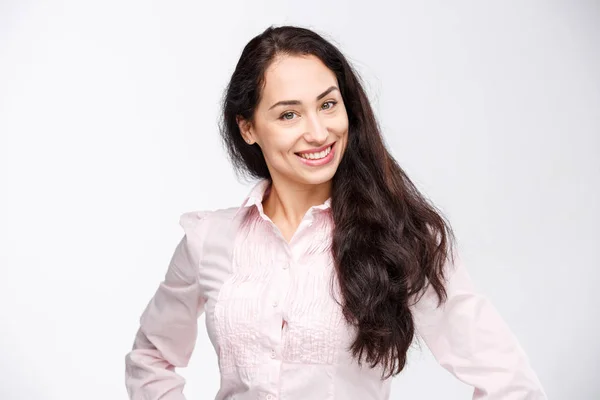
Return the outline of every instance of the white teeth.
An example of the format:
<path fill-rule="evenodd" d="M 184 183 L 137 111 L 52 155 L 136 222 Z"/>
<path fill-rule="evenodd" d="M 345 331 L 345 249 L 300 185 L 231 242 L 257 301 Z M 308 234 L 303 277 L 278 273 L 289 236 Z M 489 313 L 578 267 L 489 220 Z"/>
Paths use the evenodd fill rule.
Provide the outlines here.
<path fill-rule="evenodd" d="M 316 153 L 306 153 L 299 155 L 303 158 L 308 159 L 321 159 L 325 157 L 329 154 L 331 150 L 331 145 L 330 147 L 323 151 Z"/>

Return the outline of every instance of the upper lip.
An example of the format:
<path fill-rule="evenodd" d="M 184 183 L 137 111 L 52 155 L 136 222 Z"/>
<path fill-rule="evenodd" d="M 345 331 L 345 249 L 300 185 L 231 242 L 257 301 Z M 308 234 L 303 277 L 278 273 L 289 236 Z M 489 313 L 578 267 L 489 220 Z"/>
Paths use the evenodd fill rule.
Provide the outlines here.
<path fill-rule="evenodd" d="M 336 142 L 331 142 L 333 143 L 330 143 L 321 147 L 314 149 L 306 150 L 297 152 L 296 154 L 301 154 L 318 153 L 325 150 L 334 144 Z"/>

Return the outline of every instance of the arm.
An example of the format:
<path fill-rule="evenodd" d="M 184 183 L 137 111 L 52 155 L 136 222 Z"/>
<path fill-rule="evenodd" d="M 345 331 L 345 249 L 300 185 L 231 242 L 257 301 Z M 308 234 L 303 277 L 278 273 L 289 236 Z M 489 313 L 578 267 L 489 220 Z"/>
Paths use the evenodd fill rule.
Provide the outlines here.
<path fill-rule="evenodd" d="M 186 213 L 181 216 L 180 223 L 186 233 L 177 246 L 171 259 L 164 279 L 160 284 L 141 316 L 140 323 L 131 351 L 125 356 L 125 381 L 130 400 L 185 400 L 183 390 L 185 379 L 175 371 L 175 367 L 186 367 L 193 352 L 197 335 L 198 318 L 204 310 L 204 300 L 198 282 L 199 253 L 202 241 L 201 222 L 204 214 L 194 213 Z"/>
<path fill-rule="evenodd" d="M 523 350 L 517 340 L 499 314 L 486 297 L 476 292 L 470 277 L 460 258 L 455 255 L 455 263 L 446 265 L 447 283 L 446 288 L 449 299 L 437 309 L 437 296 L 430 286 L 423 296 L 413 308 L 413 314 L 416 326 L 417 334 L 421 336 L 439 363 L 461 381 L 474 387 L 473 400 L 531 400 L 548 399 Z"/>

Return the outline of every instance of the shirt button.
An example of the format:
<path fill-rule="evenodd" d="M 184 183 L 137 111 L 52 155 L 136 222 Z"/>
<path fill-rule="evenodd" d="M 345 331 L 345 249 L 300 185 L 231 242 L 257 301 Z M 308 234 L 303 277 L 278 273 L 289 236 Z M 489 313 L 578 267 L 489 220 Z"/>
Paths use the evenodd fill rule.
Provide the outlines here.
<path fill-rule="evenodd" d="M 269 394 L 266 396 L 266 400 L 274 400 L 275 398 L 273 395 Z"/>
<path fill-rule="evenodd" d="M 278 302 L 277 301 L 273 301 L 272 305 L 275 309 L 278 305 Z"/>
<path fill-rule="evenodd" d="M 289 266 L 289 262 L 288 264 L 287 262 L 283 264 L 283 269 L 286 270 L 287 270 Z"/>
<path fill-rule="evenodd" d="M 272 350 L 270 356 L 271 358 L 275 358 L 276 356 L 276 351 L 274 350 Z"/>

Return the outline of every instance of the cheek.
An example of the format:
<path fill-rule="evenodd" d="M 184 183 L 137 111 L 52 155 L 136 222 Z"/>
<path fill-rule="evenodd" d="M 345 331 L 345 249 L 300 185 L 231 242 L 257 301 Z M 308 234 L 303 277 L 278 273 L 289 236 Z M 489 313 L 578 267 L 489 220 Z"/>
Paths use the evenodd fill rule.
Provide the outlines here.
<path fill-rule="evenodd" d="M 293 147 L 294 143 L 293 139 L 294 137 L 293 132 L 286 132 L 286 130 L 278 127 L 270 127 L 270 129 L 266 129 L 262 131 L 262 146 L 261 146 L 263 153 L 267 159 L 273 163 L 278 163 L 282 156 L 288 154 Z"/>
<path fill-rule="evenodd" d="M 348 120 L 347 115 L 345 112 L 340 112 L 330 123 L 330 128 L 334 133 L 340 137 L 347 135 L 348 128 L 349 124 Z"/>
<path fill-rule="evenodd" d="M 285 134 L 285 132 L 278 132 L 269 139 L 268 145 L 272 153 L 287 153 L 293 144 L 293 141 L 289 140 L 288 135 Z"/>

